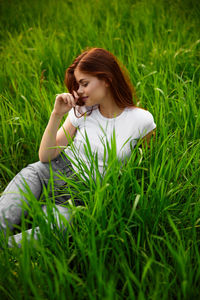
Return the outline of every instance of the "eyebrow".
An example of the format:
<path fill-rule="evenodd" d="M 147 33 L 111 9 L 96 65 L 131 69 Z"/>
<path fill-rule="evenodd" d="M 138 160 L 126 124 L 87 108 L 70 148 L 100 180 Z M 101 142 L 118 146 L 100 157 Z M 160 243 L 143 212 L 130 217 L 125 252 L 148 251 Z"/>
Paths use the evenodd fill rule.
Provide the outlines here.
<path fill-rule="evenodd" d="M 79 82 L 80 83 L 84 81 L 84 80 L 88 80 L 86 79 L 82 78 L 84 79 L 80 79 Z"/>

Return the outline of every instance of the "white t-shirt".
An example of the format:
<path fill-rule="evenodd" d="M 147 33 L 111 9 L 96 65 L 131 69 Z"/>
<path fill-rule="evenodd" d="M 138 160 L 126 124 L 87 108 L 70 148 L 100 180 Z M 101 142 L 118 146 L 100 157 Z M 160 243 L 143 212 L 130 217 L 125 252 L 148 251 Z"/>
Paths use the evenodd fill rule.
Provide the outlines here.
<path fill-rule="evenodd" d="M 97 153 L 98 161 L 98 168 L 101 174 L 103 175 L 106 164 L 107 154 L 105 150 L 106 148 L 106 141 L 108 141 L 110 146 L 113 133 L 115 130 L 116 148 L 117 157 L 121 160 L 130 157 L 132 150 L 136 144 L 138 139 L 142 138 L 151 131 L 156 128 L 152 114 L 146 110 L 136 107 L 131 108 L 125 108 L 121 114 L 114 118 L 107 118 L 102 115 L 97 107 L 95 108 L 90 115 L 77 118 L 74 113 L 74 109 L 72 108 L 69 113 L 69 117 L 72 124 L 77 130 L 72 146 L 68 146 L 65 150 L 65 153 L 74 161 L 81 161 L 85 162 L 89 169 L 91 163 L 88 159 L 85 150 L 87 147 L 83 146 L 86 144 L 86 133 L 90 144 L 91 150 L 94 155 Z M 78 172 L 78 167 L 72 163 L 73 168 Z"/>

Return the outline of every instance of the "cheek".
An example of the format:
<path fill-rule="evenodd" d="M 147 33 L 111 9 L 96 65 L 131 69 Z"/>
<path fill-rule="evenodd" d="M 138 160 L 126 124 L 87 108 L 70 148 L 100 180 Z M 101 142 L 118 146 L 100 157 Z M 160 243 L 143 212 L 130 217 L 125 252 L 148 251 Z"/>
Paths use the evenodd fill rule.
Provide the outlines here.
<path fill-rule="evenodd" d="M 85 93 L 86 93 L 90 95 L 93 95 L 95 98 L 95 96 L 99 97 L 103 95 L 104 95 L 104 89 L 101 84 L 102 83 L 96 82 L 91 82 L 88 86 L 87 88 L 86 86 Z"/>
<path fill-rule="evenodd" d="M 88 87 L 87 86 L 85 91 L 90 94 L 95 93 L 93 92 L 97 92 L 97 89 L 95 85 L 94 84 L 90 84 Z"/>
<path fill-rule="evenodd" d="M 101 84 L 97 83 L 98 84 L 94 84 L 92 88 L 92 92 L 100 96 L 101 95 L 103 95 L 104 91 L 104 90 Z"/>

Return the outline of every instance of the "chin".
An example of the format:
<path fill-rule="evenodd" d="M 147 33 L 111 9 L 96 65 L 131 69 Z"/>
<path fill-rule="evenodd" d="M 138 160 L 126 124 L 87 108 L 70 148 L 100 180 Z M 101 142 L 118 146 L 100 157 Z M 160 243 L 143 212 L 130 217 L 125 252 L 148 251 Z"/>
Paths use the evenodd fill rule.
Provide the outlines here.
<path fill-rule="evenodd" d="M 95 105 L 90 102 L 90 101 L 86 101 L 85 104 L 87 106 L 92 106 Z"/>

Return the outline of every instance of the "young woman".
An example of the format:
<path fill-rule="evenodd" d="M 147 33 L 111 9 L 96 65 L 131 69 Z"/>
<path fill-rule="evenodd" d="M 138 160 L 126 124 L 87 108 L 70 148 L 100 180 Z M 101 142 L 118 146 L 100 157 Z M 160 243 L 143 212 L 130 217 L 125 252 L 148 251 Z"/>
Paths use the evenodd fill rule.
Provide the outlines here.
<path fill-rule="evenodd" d="M 39 199 L 44 186 L 47 186 L 50 175 L 49 163 L 51 160 L 51 165 L 54 173 L 55 189 L 59 189 L 65 182 L 59 179 L 57 175 L 60 171 L 67 176 L 72 176 L 81 170 L 81 164 L 85 166 L 84 171 L 87 177 L 87 166 L 90 170 L 90 162 L 85 150 L 86 135 L 89 141 L 92 151 L 98 158 L 98 165 L 99 171 L 103 176 L 106 169 L 106 160 L 105 149 L 106 141 L 110 142 L 115 131 L 117 155 L 119 159 L 124 159 L 129 157 L 133 148 L 136 144 L 138 139 L 145 138 L 148 142 L 156 126 L 152 114 L 146 110 L 136 107 L 133 101 L 133 97 L 136 98 L 134 89 L 130 82 L 126 72 L 113 54 L 106 50 L 101 48 L 92 48 L 86 50 L 80 54 L 66 71 L 65 83 L 69 92 L 57 95 L 52 113 L 47 126 L 43 135 L 39 151 L 39 157 L 40 161 L 29 165 L 16 175 L 7 187 L 0 199 L 0 226 L 5 234 L 8 227 L 12 230 L 15 224 L 19 224 L 21 219 L 22 211 L 21 205 L 23 200 L 29 205 L 25 195 L 28 185 L 28 187 L 36 198 Z M 62 214 L 70 221 L 70 210 L 66 207 L 59 206 L 66 201 L 66 197 L 63 197 L 58 194 L 55 201 L 59 212 Z M 68 113 L 67 117 L 61 128 L 60 126 L 61 120 Z M 21 235 L 13 236 L 18 243 L 21 239 Z M 62 154 L 63 146 L 65 146 L 65 155 Z M 74 138 L 73 142 L 67 147 L 72 138 Z"/>

